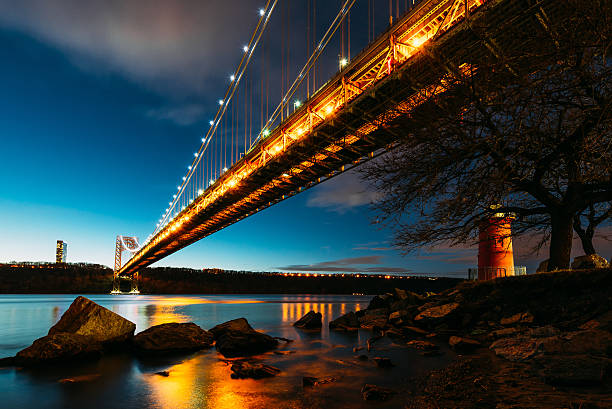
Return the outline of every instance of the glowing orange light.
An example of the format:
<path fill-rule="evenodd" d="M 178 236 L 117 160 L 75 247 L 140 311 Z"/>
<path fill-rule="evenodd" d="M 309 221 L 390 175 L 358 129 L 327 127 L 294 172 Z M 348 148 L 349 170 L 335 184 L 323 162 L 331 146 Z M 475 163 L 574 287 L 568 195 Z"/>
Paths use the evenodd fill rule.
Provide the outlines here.
<path fill-rule="evenodd" d="M 334 109 L 332 105 L 331 104 L 329 105 L 325 108 L 326 115 L 327 113 L 328 115 L 332 113 L 333 109 Z"/>
<path fill-rule="evenodd" d="M 416 37 L 411 40 L 411 42 L 412 46 L 416 48 L 420 47 L 427 39 L 426 37 Z"/>

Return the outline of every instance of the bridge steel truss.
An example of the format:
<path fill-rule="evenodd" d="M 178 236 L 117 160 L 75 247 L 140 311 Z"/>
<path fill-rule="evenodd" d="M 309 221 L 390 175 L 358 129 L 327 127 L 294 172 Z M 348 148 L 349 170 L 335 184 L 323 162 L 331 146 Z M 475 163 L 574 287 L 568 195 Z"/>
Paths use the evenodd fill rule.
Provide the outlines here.
<path fill-rule="evenodd" d="M 444 76 L 466 70 L 473 56 L 487 54 L 496 56 L 502 47 L 520 48 L 513 34 L 544 23 L 556 7 L 554 0 L 428 0 L 409 12 L 360 53 L 298 109 L 255 146 L 161 230 L 121 268 L 120 275 L 130 275 L 164 257 L 234 223 L 391 149 L 399 138 L 394 123 L 411 112 L 432 95 L 444 93 Z M 439 62 L 434 68 L 429 62 L 433 55 Z"/>

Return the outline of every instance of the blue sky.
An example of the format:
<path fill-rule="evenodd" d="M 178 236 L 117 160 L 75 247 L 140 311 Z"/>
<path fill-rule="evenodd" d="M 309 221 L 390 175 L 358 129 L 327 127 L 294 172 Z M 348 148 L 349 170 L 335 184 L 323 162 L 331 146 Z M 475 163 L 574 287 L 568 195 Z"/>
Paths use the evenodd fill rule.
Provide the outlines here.
<path fill-rule="evenodd" d="M 0 0 L 0 137 L 2 141 L 2 159 L 0 163 L 0 260 L 53 260 L 56 239 L 68 241 L 68 260 L 112 264 L 116 234 L 144 237 L 151 233 L 207 128 L 207 122 L 217 109 L 216 101 L 227 85 L 227 75 L 238 62 L 242 40 L 248 37 L 257 20 L 257 5 L 251 1 L 221 2 L 168 1 L 153 5 L 145 1 L 56 1 L 28 0 L 17 3 Z M 401 271 L 450 275 L 477 264 L 475 249 L 439 248 L 403 257 L 391 244 L 392 228 L 375 224 L 376 215 L 369 205 L 375 196 L 353 171 L 338 177 L 227 228 L 155 264 L 160 265 L 256 270 Z M 339 2 L 327 2 L 321 11 L 321 30 Z M 367 41 L 367 33 L 352 32 L 354 53 Z M 292 10 L 289 27 L 303 24 L 304 14 Z M 384 14 L 377 17 L 377 31 L 384 29 Z M 355 9 L 354 20 L 366 14 L 363 7 Z M 289 41 L 300 39 L 298 30 Z"/>

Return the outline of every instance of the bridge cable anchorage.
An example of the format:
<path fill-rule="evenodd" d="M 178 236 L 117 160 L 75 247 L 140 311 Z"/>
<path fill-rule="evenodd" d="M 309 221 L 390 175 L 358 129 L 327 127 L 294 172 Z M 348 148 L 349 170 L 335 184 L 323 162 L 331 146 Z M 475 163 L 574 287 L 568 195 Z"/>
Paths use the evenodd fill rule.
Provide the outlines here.
<path fill-rule="evenodd" d="M 236 90 L 239 85 L 254 52 L 268 24 L 273 11 L 277 4 L 278 0 L 268 0 L 265 7 L 263 15 L 261 14 L 255 29 L 252 34 L 249 42 L 238 66 L 233 75 L 234 80 L 230 84 L 225 92 L 224 99 L 220 101 L 220 105 L 214 118 L 211 122 L 211 126 L 207 132 L 197 153 L 195 153 L 195 157 L 182 184 L 180 185 L 176 196 L 170 205 L 169 209 L 162 218 L 161 222 L 154 231 L 153 235 L 157 234 L 172 218 L 171 215 L 179 203 L 180 199 L 192 177 L 211 140 L 216 133 L 218 126 L 226 111 L 227 107 L 232 99 Z"/>

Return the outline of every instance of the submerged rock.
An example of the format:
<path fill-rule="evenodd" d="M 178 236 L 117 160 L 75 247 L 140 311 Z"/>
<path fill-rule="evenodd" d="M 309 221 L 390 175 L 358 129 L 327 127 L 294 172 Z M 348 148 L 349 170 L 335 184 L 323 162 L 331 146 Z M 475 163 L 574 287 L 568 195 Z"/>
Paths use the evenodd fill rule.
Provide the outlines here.
<path fill-rule="evenodd" d="M 102 354 L 103 349 L 102 345 L 91 337 L 76 334 L 66 333 L 56 333 L 35 340 L 32 345 L 17 353 L 14 362 L 20 365 L 30 366 L 86 359 L 98 359 Z"/>
<path fill-rule="evenodd" d="M 310 311 L 301 318 L 301 319 L 294 323 L 293 326 L 303 329 L 321 329 L 322 325 L 322 314 L 314 311 Z"/>
<path fill-rule="evenodd" d="M 133 340 L 133 344 L 139 352 L 150 354 L 162 354 L 167 353 L 195 351 L 213 346 L 213 335 L 193 323 L 167 323 L 154 326 L 136 335 Z"/>
<path fill-rule="evenodd" d="M 394 390 L 370 384 L 365 384 L 361 391 L 363 399 L 367 401 L 372 400 L 384 401 L 388 399 L 396 393 Z"/>
<path fill-rule="evenodd" d="M 437 345 L 428 341 L 417 340 L 413 340 L 406 343 L 407 346 L 415 349 L 424 351 L 431 350 L 438 350 L 439 348 Z"/>
<path fill-rule="evenodd" d="M 454 336 L 449 337 L 449 346 L 453 349 L 458 352 L 471 352 L 477 348 L 481 346 L 480 342 L 469 338 Z"/>
<path fill-rule="evenodd" d="M 391 360 L 391 359 L 383 357 L 375 357 L 371 360 L 374 361 L 379 368 L 389 368 L 394 366 L 394 365 Z"/>
<path fill-rule="evenodd" d="M 351 331 L 355 331 L 359 329 L 360 324 L 356 314 L 353 311 L 341 316 L 334 320 L 330 321 L 329 326 L 330 329 L 338 330 Z"/>
<path fill-rule="evenodd" d="M 319 386 L 319 385 L 332 383 L 337 381 L 337 378 L 333 377 L 323 377 L 325 378 L 309 377 L 305 376 L 304 378 L 303 376 L 303 386 L 306 387 L 312 387 Z"/>
<path fill-rule="evenodd" d="M 503 318 L 500 320 L 500 324 L 505 326 L 509 326 L 518 324 L 522 324 L 533 323 L 534 319 L 533 315 L 527 311 L 522 313 L 518 313 L 513 315 L 509 317 Z"/>
<path fill-rule="evenodd" d="M 231 376 L 234 379 L 243 379 L 247 378 L 258 379 L 274 376 L 281 372 L 280 369 L 267 365 L 259 363 L 252 363 L 244 361 L 238 361 L 233 364 L 231 368 L 232 373 Z"/>
<path fill-rule="evenodd" d="M 67 333 L 80 335 L 89 337 L 96 342 L 109 343 L 123 342 L 133 337 L 136 326 L 131 322 L 111 311 L 82 296 L 78 296 L 73 302 L 57 323 L 49 330 L 48 335 L 53 335 L 61 333 Z"/>
<path fill-rule="evenodd" d="M 388 309 L 384 308 L 380 308 L 376 309 L 372 309 L 366 310 L 364 315 L 359 318 L 358 319 L 360 327 L 363 328 L 373 330 L 375 327 L 380 328 L 384 328 L 387 324 L 389 313 Z"/>
<path fill-rule="evenodd" d="M 558 386 L 588 386 L 601 384 L 612 366 L 611 364 L 612 360 L 593 357 L 586 355 L 565 355 L 561 356 L 549 356 L 537 358 L 534 363 L 536 367 L 540 367 L 539 374 L 547 384 Z"/>
<path fill-rule="evenodd" d="M 239 318 L 216 326 L 209 331 L 213 334 L 216 344 L 216 349 L 226 357 L 233 357 L 246 356 L 264 352 L 273 349 L 278 345 L 278 341 L 272 337 L 254 330 L 245 318 Z"/>

